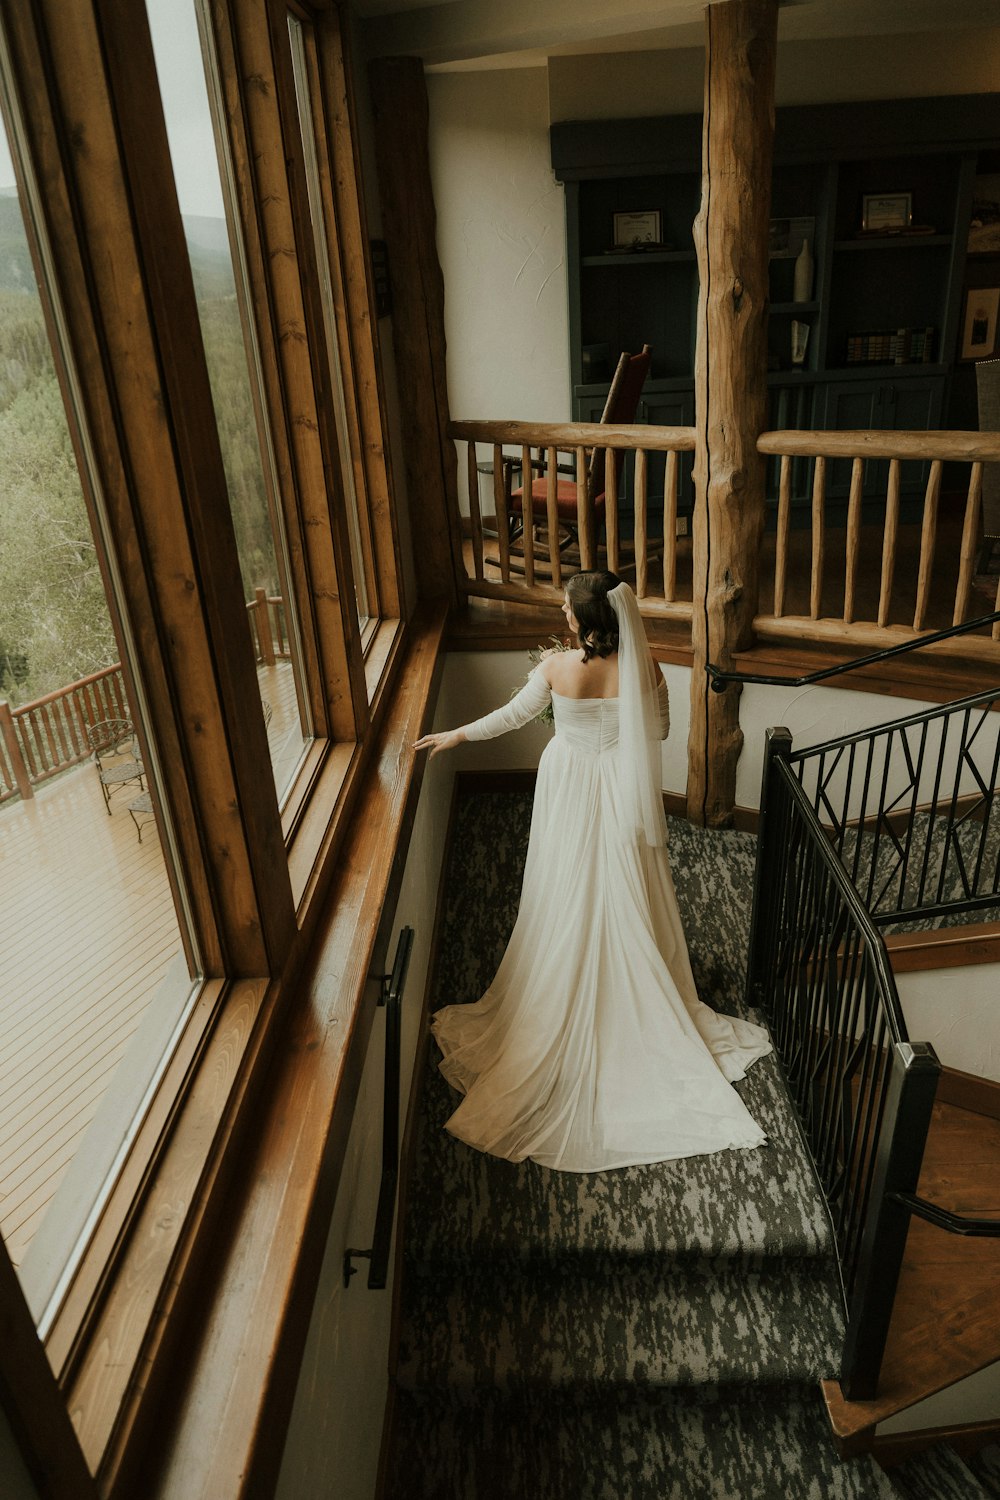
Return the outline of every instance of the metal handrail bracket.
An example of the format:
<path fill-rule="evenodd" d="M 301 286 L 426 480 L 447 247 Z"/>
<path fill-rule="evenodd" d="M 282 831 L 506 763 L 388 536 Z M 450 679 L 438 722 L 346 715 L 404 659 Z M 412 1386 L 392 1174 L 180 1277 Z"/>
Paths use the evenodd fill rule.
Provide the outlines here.
<path fill-rule="evenodd" d="M 376 976 L 382 982 L 378 1004 L 386 1009 L 382 1158 L 381 1180 L 372 1245 L 369 1249 L 347 1248 L 344 1253 L 343 1268 L 344 1287 L 349 1287 L 357 1268 L 352 1263 L 353 1259 L 369 1259 L 368 1289 L 383 1290 L 387 1283 L 389 1256 L 394 1219 L 399 1168 L 399 1113 L 401 1001 L 413 944 L 414 930 L 408 926 L 401 929 L 391 973 Z"/>
<path fill-rule="evenodd" d="M 888 660 L 902 654 L 1000 622 L 1000 610 L 987 615 L 897 644 L 849 661 L 794 678 L 780 676 L 724 671 L 711 662 L 706 663 L 705 670 L 709 677 L 712 690 L 720 694 L 732 683 L 775 686 L 802 687 Z"/>

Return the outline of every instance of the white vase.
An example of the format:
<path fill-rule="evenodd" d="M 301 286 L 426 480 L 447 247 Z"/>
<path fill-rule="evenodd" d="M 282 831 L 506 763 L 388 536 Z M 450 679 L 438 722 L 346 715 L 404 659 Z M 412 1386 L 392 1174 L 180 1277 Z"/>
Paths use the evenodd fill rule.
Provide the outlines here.
<path fill-rule="evenodd" d="M 793 286 L 793 301 L 798 302 L 807 302 L 811 299 L 812 291 L 814 264 L 808 239 L 803 237 L 802 246 L 795 262 Z"/>

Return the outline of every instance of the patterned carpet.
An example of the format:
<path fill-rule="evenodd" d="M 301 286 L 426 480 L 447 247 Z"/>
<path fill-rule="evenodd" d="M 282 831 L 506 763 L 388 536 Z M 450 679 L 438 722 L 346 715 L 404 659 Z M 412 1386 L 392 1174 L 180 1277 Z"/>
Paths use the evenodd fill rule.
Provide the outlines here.
<path fill-rule="evenodd" d="M 766 1148 L 599 1174 L 567 1174 L 486 1157 L 457 1142 L 440 1127 L 457 1099 L 436 1071 L 438 1053 L 432 1045 L 407 1196 L 399 1353 L 387 1496 L 392 1500 L 862 1500 L 903 1495 L 868 1457 L 841 1463 L 832 1448 L 817 1382 L 836 1373 L 843 1318 L 830 1227 L 774 1057 L 760 1060 L 738 1088 L 770 1139 Z M 455 821 L 432 1006 L 478 997 L 493 975 L 515 918 L 530 816 L 530 794 L 463 792 Z M 706 832 L 670 819 L 671 858 L 700 994 L 720 1009 L 739 1011 L 755 844 L 746 834 Z"/>

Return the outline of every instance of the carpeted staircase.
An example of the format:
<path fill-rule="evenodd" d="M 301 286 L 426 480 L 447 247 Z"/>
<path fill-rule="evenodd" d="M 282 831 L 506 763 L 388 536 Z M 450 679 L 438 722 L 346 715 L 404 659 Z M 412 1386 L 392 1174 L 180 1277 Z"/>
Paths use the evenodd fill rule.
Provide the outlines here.
<path fill-rule="evenodd" d="M 739 1090 L 769 1136 L 768 1147 L 590 1176 L 497 1161 L 458 1144 L 441 1128 L 456 1099 L 438 1073 L 432 1044 L 406 1201 L 404 1267 L 393 1430 L 387 1489 L 390 1500 L 524 1500 L 842 1500 L 906 1495 L 866 1456 L 841 1463 L 832 1447 L 817 1382 L 837 1371 L 842 1312 L 830 1226 L 774 1057 L 758 1061 Z M 476 999 L 492 978 L 516 914 L 532 799 L 525 793 L 469 792 L 461 797 L 455 821 L 432 1004 Z M 708 833 L 671 819 L 673 871 L 701 994 L 722 1010 L 740 1008 L 755 840 L 736 833 Z"/>
<path fill-rule="evenodd" d="M 900 1500 L 996 1500 L 1000 1495 L 1000 1445 L 992 1444 L 963 1459 L 948 1444 L 941 1444 L 914 1457 L 891 1471 L 891 1479 Z"/>

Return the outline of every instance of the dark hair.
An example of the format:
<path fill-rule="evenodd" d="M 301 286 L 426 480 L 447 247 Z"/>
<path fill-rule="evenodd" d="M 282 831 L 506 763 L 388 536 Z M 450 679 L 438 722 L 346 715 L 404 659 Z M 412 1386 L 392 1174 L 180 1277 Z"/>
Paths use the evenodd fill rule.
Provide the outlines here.
<path fill-rule="evenodd" d="M 578 623 L 578 634 L 585 664 L 595 656 L 606 657 L 617 651 L 619 646 L 619 632 L 618 619 L 607 598 L 608 593 L 619 585 L 621 580 L 611 572 L 589 571 L 573 575 L 566 583 L 566 595 Z"/>

